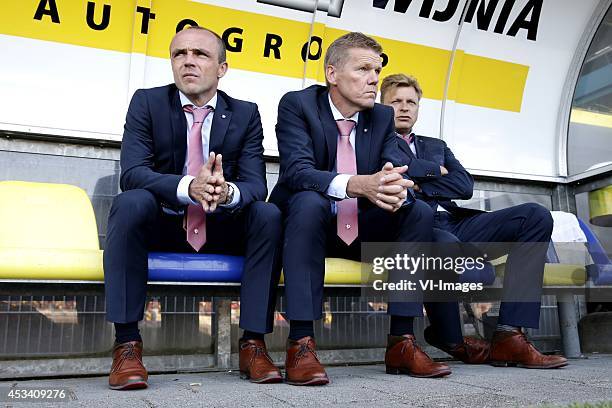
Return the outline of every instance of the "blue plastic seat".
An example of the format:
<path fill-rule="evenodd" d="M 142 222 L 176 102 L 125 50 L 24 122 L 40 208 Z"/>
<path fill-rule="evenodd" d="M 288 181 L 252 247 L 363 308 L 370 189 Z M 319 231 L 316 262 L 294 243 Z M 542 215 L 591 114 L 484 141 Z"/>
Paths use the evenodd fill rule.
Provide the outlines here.
<path fill-rule="evenodd" d="M 213 254 L 166 253 L 154 252 L 149 253 L 148 264 L 149 269 L 148 280 L 153 281 L 194 282 L 241 282 L 241 278 L 244 265 L 244 257 L 240 256 L 236 256 Z"/>
<path fill-rule="evenodd" d="M 578 218 L 579 224 L 587 239 L 587 247 L 593 261 L 593 264 L 587 266 L 587 272 L 589 277 L 595 285 L 608 285 L 612 284 L 612 264 L 603 247 L 596 236 L 587 224 Z"/>

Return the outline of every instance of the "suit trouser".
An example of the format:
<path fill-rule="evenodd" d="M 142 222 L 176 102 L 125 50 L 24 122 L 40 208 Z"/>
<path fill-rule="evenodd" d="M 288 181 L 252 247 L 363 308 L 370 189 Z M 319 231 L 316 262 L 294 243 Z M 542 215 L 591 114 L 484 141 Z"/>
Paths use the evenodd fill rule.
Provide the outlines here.
<path fill-rule="evenodd" d="M 392 214 L 377 207 L 371 207 L 359 213 L 359 236 L 349 247 L 336 236 L 336 217 L 332 214 L 331 200 L 322 194 L 314 191 L 304 191 L 292 195 L 283 209 L 285 217 L 285 232 L 283 252 L 283 265 L 287 306 L 287 317 L 291 320 L 319 320 L 322 316 L 322 311 L 325 263 L 326 256 L 361 260 L 361 242 L 430 242 L 432 237 L 433 212 L 427 204 L 418 199 L 413 206 L 404 207 Z M 422 304 L 411 302 L 395 302 L 388 305 L 388 313 L 392 315 L 405 316 L 422 316 Z"/>
<path fill-rule="evenodd" d="M 137 189 L 124 192 L 115 197 L 109 216 L 104 262 L 107 318 L 111 322 L 124 323 L 140 321 L 143 317 L 148 273 L 148 252 L 155 251 L 194 253 L 187 241 L 182 217 L 165 214 L 156 198 L 147 190 Z M 222 210 L 207 215 L 206 222 L 207 241 L 199 253 L 219 253 L 231 255 L 245 255 L 245 260 L 241 286 L 241 309 L 240 328 L 265 334 L 272 331 L 277 286 L 280 274 L 280 245 L 282 241 L 282 219 L 280 211 L 275 205 L 258 201 L 233 214 Z"/>
<path fill-rule="evenodd" d="M 547 244 L 550 240 L 553 226 L 553 221 L 549 211 L 539 204 L 529 203 L 495 211 L 475 214 L 464 218 L 455 217 L 448 212 L 436 212 L 434 226 L 452 233 L 461 241 L 481 243 L 488 242 L 514 242 L 519 243 L 510 250 L 505 268 L 503 298 L 511 299 L 523 296 L 529 299 L 541 298 Z M 539 327 L 540 301 L 505 301 L 500 304 L 499 320 L 500 324 L 535 328 Z M 489 253 L 491 259 L 504 254 Z"/>

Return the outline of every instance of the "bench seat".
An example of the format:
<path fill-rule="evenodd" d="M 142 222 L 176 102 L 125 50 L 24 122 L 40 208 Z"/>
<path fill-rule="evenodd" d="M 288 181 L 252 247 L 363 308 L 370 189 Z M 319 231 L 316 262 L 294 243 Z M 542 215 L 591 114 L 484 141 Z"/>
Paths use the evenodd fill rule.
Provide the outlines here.
<path fill-rule="evenodd" d="M 3 282 L 4 293 L 11 294 L 15 290 L 21 292 L 25 283 L 44 282 L 42 291 L 56 281 L 64 283 L 76 282 L 80 285 L 103 281 L 103 253 L 99 247 L 96 219 L 91 203 L 85 191 L 75 186 L 60 184 L 2 181 L 0 185 L 0 278 Z M 558 298 L 560 322 L 563 334 L 566 355 L 575 357 L 580 354 L 578 339 L 573 292 L 584 289 L 588 278 L 598 285 L 612 284 L 612 265 L 587 225 L 583 225 L 594 264 L 589 266 L 547 263 L 544 274 L 544 286 L 552 288 L 566 287 L 570 292 L 560 294 Z M 149 282 L 162 284 L 199 283 L 209 282 L 219 287 L 235 286 L 240 282 L 244 263 L 243 257 L 222 255 L 157 253 L 150 253 L 149 258 Z M 325 287 L 354 287 L 362 284 L 362 264 L 351 260 L 332 258 L 326 258 Z M 483 271 L 474 270 L 464 273 L 459 279 L 463 282 L 482 282 L 488 285 L 504 274 L 505 257 L 493 261 Z M 219 302 L 224 305 L 223 314 L 229 316 L 230 310 L 229 303 Z"/>

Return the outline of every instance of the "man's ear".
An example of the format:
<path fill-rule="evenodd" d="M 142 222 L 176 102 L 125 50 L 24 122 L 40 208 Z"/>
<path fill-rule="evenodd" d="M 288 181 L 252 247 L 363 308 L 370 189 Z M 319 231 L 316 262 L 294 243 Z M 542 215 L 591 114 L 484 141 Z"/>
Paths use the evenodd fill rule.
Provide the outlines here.
<path fill-rule="evenodd" d="M 331 84 L 332 85 L 337 85 L 336 74 L 337 74 L 337 70 L 334 66 L 330 65 L 329 64 L 326 68 L 325 72 L 327 83 Z"/>
<path fill-rule="evenodd" d="M 227 62 L 224 62 L 219 66 L 217 76 L 219 79 L 223 77 L 226 73 L 228 69 L 228 65 Z"/>

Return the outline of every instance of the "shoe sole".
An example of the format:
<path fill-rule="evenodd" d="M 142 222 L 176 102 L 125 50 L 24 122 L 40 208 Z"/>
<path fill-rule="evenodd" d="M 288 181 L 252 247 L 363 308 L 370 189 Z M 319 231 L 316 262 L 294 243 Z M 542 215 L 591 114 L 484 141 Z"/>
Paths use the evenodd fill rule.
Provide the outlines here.
<path fill-rule="evenodd" d="M 431 374 L 423 375 L 415 374 L 406 369 L 398 368 L 386 367 L 386 373 L 394 375 L 408 375 L 412 377 L 419 378 L 437 378 L 444 377 L 449 375 L 453 372 L 449 370 L 444 370 L 440 372 Z"/>
<path fill-rule="evenodd" d="M 249 374 L 245 372 L 240 372 L 240 378 L 245 380 L 249 380 L 251 383 L 262 384 L 281 383 L 283 380 L 282 376 L 275 376 L 265 377 L 261 379 L 255 379 L 251 378 Z"/>
<path fill-rule="evenodd" d="M 541 366 L 543 365 L 527 365 L 516 362 L 496 361 L 491 361 L 490 364 L 495 367 L 512 367 L 532 369 L 552 369 L 561 368 L 567 366 L 569 362 L 564 362 L 555 364 L 547 365 Z"/>
<path fill-rule="evenodd" d="M 148 385 L 146 381 L 138 380 L 133 381 L 129 382 L 126 384 L 113 386 L 109 384 L 109 388 L 113 390 L 128 390 L 139 389 L 143 389 L 148 387 Z"/>
<path fill-rule="evenodd" d="M 291 381 L 287 379 L 286 378 L 286 383 L 290 385 L 301 386 L 313 386 L 326 385 L 330 382 L 328 378 L 317 378 L 302 382 Z"/>

